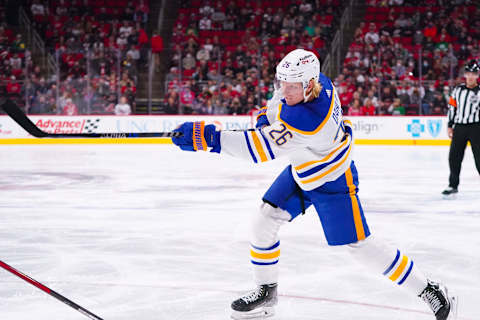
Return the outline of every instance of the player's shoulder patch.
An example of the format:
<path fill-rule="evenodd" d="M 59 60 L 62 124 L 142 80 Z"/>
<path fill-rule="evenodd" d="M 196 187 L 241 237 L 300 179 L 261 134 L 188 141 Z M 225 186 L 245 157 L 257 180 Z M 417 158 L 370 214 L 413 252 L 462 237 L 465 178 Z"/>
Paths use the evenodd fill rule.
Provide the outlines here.
<path fill-rule="evenodd" d="M 279 106 L 278 119 L 286 125 L 291 130 L 304 134 L 315 134 L 321 129 L 328 120 L 332 112 L 334 101 L 335 90 L 330 80 L 322 74 L 320 74 L 319 82 L 322 86 L 322 90 L 319 97 L 310 102 L 297 104 L 299 105 L 290 106 L 283 100 L 281 105 Z"/>

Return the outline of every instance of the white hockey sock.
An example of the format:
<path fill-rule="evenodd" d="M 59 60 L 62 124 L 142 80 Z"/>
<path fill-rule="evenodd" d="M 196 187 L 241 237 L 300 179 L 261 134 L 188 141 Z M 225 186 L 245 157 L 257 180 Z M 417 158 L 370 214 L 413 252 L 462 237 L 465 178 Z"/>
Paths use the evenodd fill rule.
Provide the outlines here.
<path fill-rule="evenodd" d="M 252 225 L 252 233 L 250 251 L 251 262 L 253 267 L 255 283 L 258 285 L 276 283 L 278 282 L 278 264 L 280 253 L 280 242 L 278 238 L 278 232 L 282 224 L 291 219 L 291 216 L 285 211 L 278 208 L 273 208 L 270 204 L 263 203 L 258 213 L 254 217 Z"/>
<path fill-rule="evenodd" d="M 363 264 L 369 267 L 375 272 L 381 273 L 393 282 L 418 296 L 427 285 L 427 280 L 424 274 L 417 268 L 412 259 L 405 255 L 399 250 L 371 236 L 366 239 L 353 244 L 348 245 L 349 249 L 353 256 Z"/>

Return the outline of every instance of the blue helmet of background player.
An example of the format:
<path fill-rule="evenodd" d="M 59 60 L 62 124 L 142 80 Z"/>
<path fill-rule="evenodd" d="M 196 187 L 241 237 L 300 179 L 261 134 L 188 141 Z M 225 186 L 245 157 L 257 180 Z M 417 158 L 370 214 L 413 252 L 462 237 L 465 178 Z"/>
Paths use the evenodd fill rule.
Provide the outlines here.
<path fill-rule="evenodd" d="M 465 67 L 465 72 L 474 72 L 478 73 L 480 71 L 480 67 L 477 61 L 476 60 L 472 60 L 468 62 Z"/>

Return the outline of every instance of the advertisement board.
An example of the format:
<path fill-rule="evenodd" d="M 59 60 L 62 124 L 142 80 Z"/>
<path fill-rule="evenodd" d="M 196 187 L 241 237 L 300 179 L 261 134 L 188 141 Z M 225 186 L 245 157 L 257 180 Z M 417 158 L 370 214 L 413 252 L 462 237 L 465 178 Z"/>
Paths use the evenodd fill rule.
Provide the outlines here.
<path fill-rule="evenodd" d="M 254 127 L 254 119 L 250 116 L 204 116 L 200 115 L 190 116 L 176 116 L 172 115 L 158 116 L 29 116 L 33 123 L 42 130 L 51 133 L 110 133 L 169 132 L 185 121 L 198 121 L 203 120 L 208 123 L 212 123 L 222 130 L 243 130 Z M 354 137 L 357 144 L 428 145 L 449 145 L 447 134 L 447 117 L 346 117 L 352 122 L 354 130 Z M 170 139 L 146 138 L 135 138 L 117 139 L 113 138 L 81 139 L 38 139 L 31 136 L 7 116 L 0 116 L 0 143 L 5 144 L 66 143 L 169 143 Z"/>

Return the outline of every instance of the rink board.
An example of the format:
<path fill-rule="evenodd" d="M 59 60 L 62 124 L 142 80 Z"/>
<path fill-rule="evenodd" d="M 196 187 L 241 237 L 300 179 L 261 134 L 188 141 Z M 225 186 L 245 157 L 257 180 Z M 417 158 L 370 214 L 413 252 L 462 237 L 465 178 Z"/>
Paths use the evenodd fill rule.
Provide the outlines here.
<path fill-rule="evenodd" d="M 244 130 L 253 127 L 255 119 L 250 116 L 205 116 L 201 115 L 191 116 L 166 115 L 160 116 L 56 116 L 31 116 L 30 119 L 42 130 L 52 133 L 118 133 L 131 132 L 135 133 L 156 132 L 169 132 L 183 122 L 204 120 L 208 123 L 212 123 L 222 130 Z M 450 141 L 447 136 L 447 117 L 347 117 L 353 123 L 356 144 L 377 145 L 449 145 Z M 92 138 L 54 139 L 38 139 L 31 136 L 7 116 L 0 116 L 0 144 L 171 144 L 170 138 Z"/>

